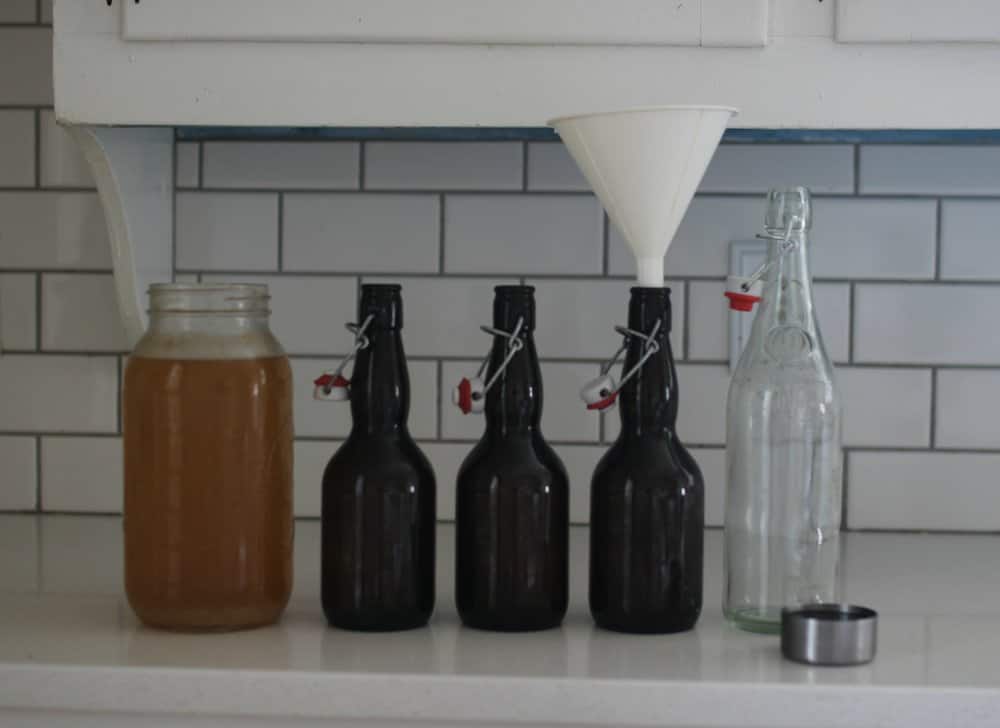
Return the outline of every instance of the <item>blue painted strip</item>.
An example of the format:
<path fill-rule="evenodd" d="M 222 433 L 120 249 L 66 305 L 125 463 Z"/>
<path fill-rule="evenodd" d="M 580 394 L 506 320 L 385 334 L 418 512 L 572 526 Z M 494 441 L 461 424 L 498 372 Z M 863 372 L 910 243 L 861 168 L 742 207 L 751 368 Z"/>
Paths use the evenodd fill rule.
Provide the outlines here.
<path fill-rule="evenodd" d="M 177 139 L 188 141 L 213 140 L 316 140 L 395 141 L 553 141 L 559 139 L 554 131 L 545 127 L 177 127 Z M 728 129 L 722 140 L 727 143 L 785 143 L 958 144 L 1000 145 L 1000 130 L 871 130 L 747 129 Z"/>

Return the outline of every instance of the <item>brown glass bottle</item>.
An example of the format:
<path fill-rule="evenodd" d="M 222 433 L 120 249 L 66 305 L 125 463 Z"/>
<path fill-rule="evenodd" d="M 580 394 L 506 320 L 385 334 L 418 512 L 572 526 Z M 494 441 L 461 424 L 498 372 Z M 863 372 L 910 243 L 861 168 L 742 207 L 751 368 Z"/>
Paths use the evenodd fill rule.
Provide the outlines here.
<path fill-rule="evenodd" d="M 562 462 L 544 439 L 539 427 L 542 411 L 542 380 L 532 332 L 535 324 L 534 288 L 526 286 L 499 286 L 495 289 L 494 328 L 512 333 L 519 319 L 524 321 L 520 337 L 525 347 L 515 354 L 486 395 L 484 436 L 463 462 L 458 475 L 456 498 L 456 600 L 460 617 L 467 626 L 496 631 L 531 631 L 559 626 L 566 612 L 568 595 L 568 479 Z M 495 336 L 487 376 L 497 371 L 507 354 L 508 338 Z"/>
<path fill-rule="evenodd" d="M 675 429 L 678 404 L 676 373 L 669 340 L 671 317 L 669 288 L 632 288 L 629 310 L 628 328 L 649 334 L 659 318 L 662 322 L 656 340 L 660 348 L 623 387 L 618 399 L 622 425 L 619 437 L 597 465 L 592 481 L 589 602 L 597 626 L 617 631 L 639 633 L 669 633 L 691 629 L 699 617 L 702 600 L 704 486 L 699 467 L 677 437 Z M 643 356 L 643 339 L 631 337 L 623 370 L 628 372 Z"/>
<path fill-rule="evenodd" d="M 370 344 L 358 352 L 349 389 L 353 424 L 349 437 L 331 459 L 323 475 L 321 592 L 324 612 L 331 625 L 347 629 L 371 631 L 402 630 L 426 625 L 434 606 L 435 530 L 435 479 L 431 466 L 408 432 L 409 380 L 400 331 L 403 324 L 400 285 L 363 285 L 357 321 L 375 317 L 365 333 Z"/>

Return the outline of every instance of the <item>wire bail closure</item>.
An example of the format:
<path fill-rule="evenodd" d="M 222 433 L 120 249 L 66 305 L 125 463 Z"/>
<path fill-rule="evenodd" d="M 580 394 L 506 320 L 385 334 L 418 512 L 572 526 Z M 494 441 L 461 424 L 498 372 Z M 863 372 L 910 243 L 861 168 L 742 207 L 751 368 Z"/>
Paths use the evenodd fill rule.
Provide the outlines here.
<path fill-rule="evenodd" d="M 765 274 L 782 258 L 794 250 L 800 244 L 792 238 L 792 231 L 802 223 L 802 217 L 794 215 L 789 218 L 784 234 L 777 234 L 769 232 L 759 233 L 754 236 L 759 239 L 780 241 L 778 257 L 773 260 L 763 262 L 749 277 L 730 276 L 727 282 L 727 290 L 724 295 L 729 299 L 730 308 L 737 311 L 751 311 L 755 303 L 761 300 L 759 283 Z"/>
<path fill-rule="evenodd" d="M 623 342 L 611 359 L 602 365 L 600 376 L 587 383 L 581 390 L 580 394 L 588 409 L 594 411 L 604 411 L 613 408 L 617 401 L 618 394 L 627 382 L 638 372 L 648 359 L 660 350 L 660 346 L 656 339 L 662 325 L 662 319 L 657 319 L 651 330 L 648 334 L 625 327 L 616 325 L 614 330 L 624 337 Z M 633 337 L 641 339 L 643 343 L 643 352 L 638 362 L 622 376 L 617 384 L 610 372 L 628 348 L 630 341 Z"/>
<path fill-rule="evenodd" d="M 508 332 L 489 326 L 480 326 L 481 330 L 493 336 L 499 336 L 507 338 L 507 349 L 505 357 L 498 368 L 490 376 L 488 380 L 484 383 L 483 377 L 487 370 L 490 358 L 489 352 L 483 360 L 474 379 L 463 378 L 458 385 L 452 392 L 452 402 L 465 414 L 482 412 L 485 406 L 485 395 L 494 384 L 500 375 L 516 354 L 524 348 L 524 344 L 521 334 L 524 327 L 524 317 L 519 317 L 513 331 Z"/>
<path fill-rule="evenodd" d="M 355 335 L 355 342 L 352 350 L 333 371 L 325 371 L 321 376 L 314 380 L 314 399 L 322 401 L 346 401 L 349 397 L 350 380 L 343 376 L 343 371 L 346 367 L 355 357 L 358 351 L 368 348 L 370 341 L 365 333 L 374 319 L 374 314 L 369 314 L 361 325 L 351 322 L 345 324 L 345 328 Z"/>

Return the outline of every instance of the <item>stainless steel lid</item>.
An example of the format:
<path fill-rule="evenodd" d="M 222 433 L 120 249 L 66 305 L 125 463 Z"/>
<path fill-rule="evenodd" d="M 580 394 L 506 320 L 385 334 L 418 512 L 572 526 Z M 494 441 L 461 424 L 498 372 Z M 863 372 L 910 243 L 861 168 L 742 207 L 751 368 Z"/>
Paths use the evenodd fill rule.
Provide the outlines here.
<path fill-rule="evenodd" d="M 782 614 L 781 635 L 782 652 L 786 659 L 807 664 L 837 666 L 865 664 L 875 657 L 877 641 L 877 612 L 864 606 L 836 604 L 816 604 L 793 609 L 785 609 Z"/>

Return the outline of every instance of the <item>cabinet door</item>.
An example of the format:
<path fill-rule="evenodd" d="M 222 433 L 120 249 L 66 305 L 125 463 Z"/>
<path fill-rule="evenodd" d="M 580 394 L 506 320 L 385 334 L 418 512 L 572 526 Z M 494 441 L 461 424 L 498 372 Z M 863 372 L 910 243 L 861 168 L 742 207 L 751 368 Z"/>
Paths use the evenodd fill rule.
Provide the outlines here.
<path fill-rule="evenodd" d="M 1000 3 L 995 0 L 837 0 L 836 41 L 851 43 L 993 42 L 1000 42 Z"/>
<path fill-rule="evenodd" d="M 766 43 L 768 0 L 586 0 L 334 0 L 144 0 L 124 3 L 123 34 L 129 40 L 260 41 L 292 41 L 386 43 L 600 45 L 762 46 Z"/>

